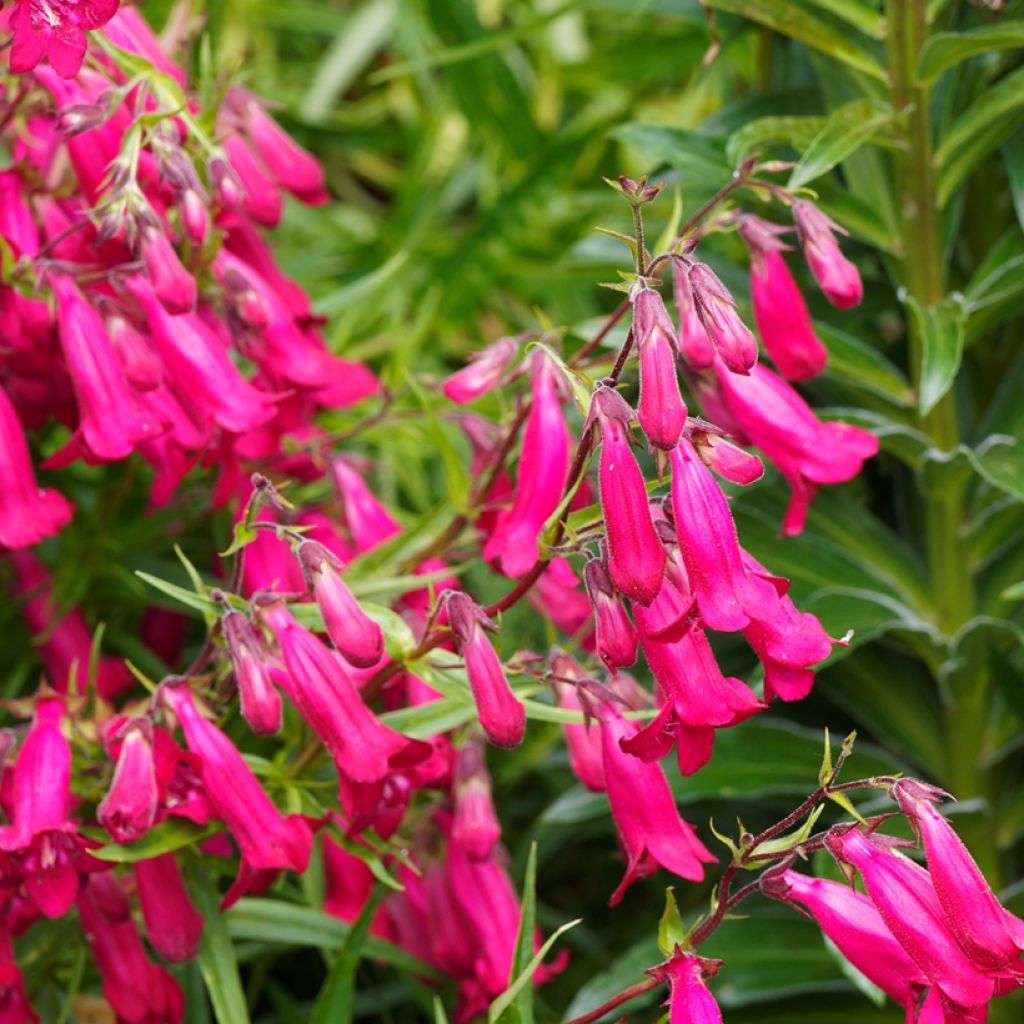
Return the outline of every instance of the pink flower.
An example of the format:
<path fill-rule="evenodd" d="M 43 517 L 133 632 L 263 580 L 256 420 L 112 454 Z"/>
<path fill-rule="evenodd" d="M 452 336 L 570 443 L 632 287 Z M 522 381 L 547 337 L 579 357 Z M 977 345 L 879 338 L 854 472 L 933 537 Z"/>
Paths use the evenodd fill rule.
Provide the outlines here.
<path fill-rule="evenodd" d="M 340 495 L 346 524 L 358 551 L 367 551 L 400 532 L 402 528 L 370 490 L 362 473 L 353 465 L 341 458 L 336 458 L 331 465 L 333 481 Z"/>
<path fill-rule="evenodd" d="M 889 930 L 871 900 L 848 885 L 805 875 L 787 869 L 767 872 L 761 877 L 761 889 L 768 895 L 781 900 L 800 903 L 809 910 L 826 936 L 831 939 L 851 964 L 901 1006 L 908 1007 L 917 1001 L 918 992 L 928 986 L 928 981 Z"/>
<path fill-rule="evenodd" d="M 15 960 L 9 922 L 0 916 L 0 1019 L 5 1024 L 39 1024 L 39 1018 L 29 1002 L 24 989 L 24 980 Z"/>
<path fill-rule="evenodd" d="M 757 341 L 742 321 L 736 309 L 735 302 L 728 290 L 710 268 L 700 263 L 695 263 L 689 270 L 689 280 L 694 296 L 696 308 L 707 333 L 711 339 L 719 356 L 732 372 L 743 375 L 750 371 L 757 361 Z"/>
<path fill-rule="evenodd" d="M 666 962 L 654 968 L 648 969 L 646 973 L 656 979 L 668 983 L 670 993 L 669 998 L 664 1005 L 669 1005 L 669 1024 L 721 1024 L 722 1018 L 717 1004 L 706 985 L 706 979 L 718 972 L 723 962 L 701 957 L 694 953 L 684 953 L 677 945 L 673 956 Z"/>
<path fill-rule="evenodd" d="M 697 309 L 685 261 L 676 258 L 673 262 L 673 294 L 679 323 L 678 346 L 686 365 L 693 370 L 701 370 L 711 366 L 715 358 L 715 349 Z"/>
<path fill-rule="evenodd" d="M 841 423 L 822 423 L 792 387 L 766 367 L 755 367 L 748 377 L 740 378 L 716 364 L 719 398 L 742 434 L 737 440 L 755 445 L 779 470 L 792 488 L 792 496 L 783 524 L 783 533 L 789 535 L 800 533 L 818 484 L 840 483 L 851 479 L 859 473 L 865 460 L 878 452 L 878 438 L 860 428 Z"/>
<path fill-rule="evenodd" d="M 496 815 L 491 792 L 491 780 L 486 768 L 482 745 L 470 739 L 459 749 L 456 762 L 454 788 L 455 809 L 451 832 L 451 843 L 473 860 L 482 861 L 490 857 L 501 837 L 501 827 Z"/>
<path fill-rule="evenodd" d="M 174 714 L 184 732 L 189 750 L 198 757 L 201 780 L 211 803 L 237 842 L 242 855 L 241 871 L 222 903 L 223 911 L 248 890 L 263 885 L 283 867 L 301 873 L 307 866 L 312 844 L 312 835 L 306 821 L 297 815 L 284 817 L 272 803 L 235 746 L 224 733 L 200 714 L 186 686 L 163 686 L 160 692 L 161 700 Z"/>
<path fill-rule="evenodd" d="M 854 265 L 841 252 L 835 238 L 835 232 L 847 233 L 811 203 L 803 199 L 793 203 L 793 216 L 799 231 L 804 254 L 812 273 L 828 299 L 836 308 L 848 308 L 856 305 L 862 300 L 863 288 L 859 273 Z"/>
<path fill-rule="evenodd" d="M 945 795 L 942 791 L 912 779 L 899 779 L 892 789 L 901 809 L 910 819 L 923 839 L 931 880 L 944 913 L 947 926 L 970 959 L 983 969 L 993 970 L 1010 967 L 1018 962 L 1024 946 L 1024 923 L 1002 907 L 971 855 L 948 821 L 934 806 Z"/>
<path fill-rule="evenodd" d="M 638 637 L 621 598 L 614 588 L 606 570 L 598 559 L 591 559 L 585 567 L 586 588 L 593 607 L 596 624 L 596 640 L 598 655 L 613 674 L 618 668 L 631 665 L 637 660 Z"/>
<path fill-rule="evenodd" d="M 271 681 L 266 651 L 260 634 L 241 611 L 229 611 L 220 621 L 238 687 L 242 716 L 256 735 L 273 735 L 280 731 L 282 720 L 282 701 Z"/>
<path fill-rule="evenodd" d="M 168 237 L 162 228 L 150 227 L 143 231 L 141 247 L 148 277 L 154 293 L 166 310 L 175 315 L 193 311 L 196 303 L 197 290 L 195 278 L 184 268 Z"/>
<path fill-rule="evenodd" d="M 519 340 L 513 337 L 502 337 L 479 352 L 471 354 L 469 365 L 448 377 L 443 386 L 443 392 L 450 401 L 459 405 L 471 402 L 494 388 L 519 352 Z"/>
<path fill-rule="evenodd" d="M 351 664 L 360 668 L 367 668 L 379 662 L 383 654 L 384 644 L 383 634 L 379 626 L 364 612 L 339 574 L 340 565 L 327 548 L 315 541 L 307 540 L 300 544 L 298 554 L 301 565 L 322 613 L 327 633 L 343 657 Z"/>
<path fill-rule="evenodd" d="M 629 423 L 633 411 L 613 389 L 601 387 L 594 392 L 592 412 L 601 428 L 602 444 L 599 474 L 610 575 L 617 588 L 625 595 L 645 605 L 654 600 L 662 585 L 666 555 L 652 522 L 647 490 L 629 443 Z"/>
<path fill-rule="evenodd" d="M 739 231 L 751 255 L 751 291 L 755 320 L 762 343 L 782 375 L 792 380 L 805 380 L 820 374 L 825 368 L 828 353 L 814 331 L 805 301 L 782 256 L 782 249 L 790 248 L 779 240 L 778 235 L 790 229 L 769 223 L 755 216 L 747 215 L 740 219 Z"/>
<path fill-rule="evenodd" d="M 139 904 L 149 941 L 165 960 L 179 962 L 190 959 L 196 954 L 203 929 L 203 918 L 192 904 L 173 851 L 152 858 L 136 861 L 133 868 Z"/>
<path fill-rule="evenodd" d="M 206 202 L 195 188 L 189 188 L 183 192 L 180 198 L 179 210 L 182 228 L 190 241 L 195 245 L 201 247 L 204 243 L 208 234 L 210 221 L 210 215 Z"/>
<path fill-rule="evenodd" d="M 989 1001 L 995 992 L 995 980 L 971 962 L 950 930 L 929 874 L 911 861 L 885 847 L 881 838 L 867 836 L 855 826 L 837 826 L 829 834 L 825 844 L 841 863 L 851 864 L 859 870 L 869 896 L 890 931 L 925 976 L 942 990 L 944 995 L 960 1007 L 980 1007 Z"/>
<path fill-rule="evenodd" d="M 0 387 L 0 471 L 4 483 L 0 490 L 0 545 L 13 549 L 20 549 L 37 543 L 46 537 L 57 533 L 71 520 L 74 506 L 55 490 L 40 488 L 36 482 L 26 439 L 14 408 L 4 387 Z"/>
<path fill-rule="evenodd" d="M 712 432 L 692 429 L 691 440 L 702 461 L 717 474 L 734 483 L 745 486 L 755 482 L 763 476 L 764 468 L 761 459 L 755 455 L 747 452 L 733 444 L 720 435 Z"/>
<path fill-rule="evenodd" d="M 590 721 L 585 724 L 565 723 L 562 727 L 566 742 L 572 771 L 584 786 L 594 792 L 603 792 L 606 788 L 604 774 L 600 730 L 594 722 Z M 557 654 L 552 658 L 551 667 L 552 684 L 558 707 L 581 712 L 582 708 L 575 684 L 585 678 L 581 668 L 569 655 Z"/>
<path fill-rule="evenodd" d="M 704 873 L 703 863 L 716 861 L 696 836 L 695 830 L 679 816 L 663 770 L 659 764 L 640 761 L 622 750 L 620 744 L 634 735 L 636 728 L 628 723 L 611 703 L 605 703 L 601 711 L 601 730 L 604 776 L 612 812 L 627 858 L 627 872 L 609 901 L 612 906 L 617 904 L 633 881 L 649 876 L 660 866 L 689 881 L 702 881 Z"/>
<path fill-rule="evenodd" d="M 244 106 L 248 133 L 259 157 L 274 179 L 276 183 L 307 203 L 318 204 L 327 200 L 324 190 L 324 172 L 320 162 L 310 153 L 297 144 L 294 139 L 277 124 L 255 100 L 249 100 Z"/>
<path fill-rule="evenodd" d="M 82 927 L 103 981 L 104 995 L 120 1022 L 127 1024 L 180 1024 L 184 1014 L 184 997 L 177 983 L 166 970 L 148 959 L 132 916 L 128 897 L 110 871 L 91 876 L 78 899 L 78 911 Z"/>
<path fill-rule="evenodd" d="M 236 181 L 242 187 L 242 208 L 258 224 L 267 228 L 274 228 L 279 224 L 284 205 L 280 191 L 267 175 L 245 140 L 236 134 L 228 136 L 223 144 L 233 176 L 230 177 L 222 172 L 218 176 L 221 196 L 226 199 L 234 198 L 231 189 L 237 189 Z M 232 182 L 227 191 L 224 187 L 227 181 Z"/>
<path fill-rule="evenodd" d="M 676 531 L 663 519 L 658 519 L 655 525 L 666 551 L 666 565 L 664 581 L 655 600 L 647 607 L 637 604 L 633 605 L 633 615 L 638 631 L 645 636 L 663 643 L 675 642 L 694 624 L 698 616 L 695 610 L 695 601 L 680 551 Z"/>
<path fill-rule="evenodd" d="M 638 408 L 639 422 L 652 445 L 666 451 L 671 450 L 678 441 L 686 422 L 687 410 L 681 396 L 675 364 L 674 340 L 676 336 L 675 328 L 658 292 L 646 287 L 638 291 L 633 298 L 634 319 L 633 330 L 638 349 L 640 366 L 640 394 Z"/>
<path fill-rule="evenodd" d="M 479 721 L 490 742 L 500 747 L 509 748 L 517 746 L 522 740 L 525 729 L 525 709 L 508 684 L 502 665 L 484 631 L 497 629 L 495 625 L 469 596 L 461 592 L 451 591 L 444 598 L 452 632 L 461 655 L 465 661 L 468 681 L 476 704 Z"/>
<path fill-rule="evenodd" d="M 754 617 L 769 618 L 778 612 L 779 605 L 777 593 L 771 583 L 747 572 L 742 559 L 735 526 L 724 495 L 688 439 L 684 438 L 671 454 L 674 519 L 690 584 L 702 617 L 709 628 L 726 631 L 742 629 Z"/>
<path fill-rule="evenodd" d="M 144 719 L 121 719 L 108 731 L 107 742 L 113 748 L 117 748 L 117 759 L 110 787 L 97 809 L 97 819 L 117 843 L 129 843 L 135 841 L 151 828 L 156 819 L 158 796 L 154 757 L 152 748 L 150 723 Z"/>
<path fill-rule="evenodd" d="M 13 38 L 10 60 L 11 71 L 16 74 L 22 74 L 37 66 L 45 57 L 62 78 L 71 79 L 77 74 L 83 62 L 86 50 L 86 32 L 101 27 L 113 17 L 119 5 L 119 0 L 17 0 L 11 19 Z"/>
<path fill-rule="evenodd" d="M 533 568 L 539 557 L 537 541 L 543 525 L 558 507 L 569 466 L 569 444 L 557 389 L 555 366 L 541 350 L 531 358 L 530 379 L 533 395 L 533 403 L 525 428 L 513 506 L 500 514 L 496 528 L 484 548 L 483 554 L 486 561 L 497 560 L 503 573 L 513 578 L 520 577 Z"/>

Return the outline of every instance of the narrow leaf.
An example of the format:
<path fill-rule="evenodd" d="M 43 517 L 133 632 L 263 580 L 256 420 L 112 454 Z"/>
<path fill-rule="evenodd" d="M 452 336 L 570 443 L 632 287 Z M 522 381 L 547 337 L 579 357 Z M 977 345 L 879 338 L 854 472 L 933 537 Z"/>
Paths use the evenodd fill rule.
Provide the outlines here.
<path fill-rule="evenodd" d="M 1024 46 L 1024 21 L 1007 21 L 999 24 L 982 26 L 967 32 L 944 32 L 933 35 L 926 42 L 920 53 L 917 70 L 917 80 L 923 84 L 929 84 L 943 72 L 954 65 L 977 55 Z"/>
<path fill-rule="evenodd" d="M 891 108 L 864 100 L 858 100 L 842 106 L 832 114 L 806 151 L 789 179 L 788 187 L 792 189 L 801 187 L 826 173 L 866 143 L 882 129 L 891 123 L 894 118 Z"/>
<path fill-rule="evenodd" d="M 922 350 L 921 378 L 918 402 L 920 413 L 925 416 L 948 391 L 959 369 L 963 353 L 966 315 L 962 303 L 955 298 L 947 297 L 934 306 L 922 306 L 913 299 L 907 299 L 920 338 Z"/>
<path fill-rule="evenodd" d="M 197 907 L 203 915 L 205 920 L 198 958 L 200 968 L 218 1024 L 248 1024 L 249 1018 L 245 996 L 240 981 L 234 949 L 225 919 L 220 913 L 218 893 L 204 868 L 195 874 L 194 893 Z"/>

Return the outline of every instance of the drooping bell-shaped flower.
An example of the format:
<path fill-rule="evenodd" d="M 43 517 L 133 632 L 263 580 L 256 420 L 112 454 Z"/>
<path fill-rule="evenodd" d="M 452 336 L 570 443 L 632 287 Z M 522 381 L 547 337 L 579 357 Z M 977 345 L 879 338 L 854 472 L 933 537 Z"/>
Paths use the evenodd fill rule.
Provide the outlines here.
<path fill-rule="evenodd" d="M 636 660 L 638 645 L 638 636 L 620 595 L 614 588 L 606 570 L 599 559 L 590 559 L 584 570 L 586 588 L 593 608 L 596 625 L 596 643 L 598 655 L 613 674 L 618 668 L 632 665 Z"/>
<path fill-rule="evenodd" d="M 448 377 L 443 386 L 443 391 L 447 398 L 456 404 L 466 404 L 487 393 L 496 386 L 518 353 L 519 349 L 519 339 L 512 337 L 502 337 L 490 344 L 480 351 L 472 354 L 468 365 Z"/>
<path fill-rule="evenodd" d="M 467 594 L 460 592 L 449 592 L 444 599 L 452 632 L 460 654 L 465 661 L 467 676 L 481 726 L 491 743 L 504 748 L 516 747 L 521 741 L 525 730 L 525 710 L 521 702 L 512 692 L 497 654 L 485 634 L 485 630 L 495 630 L 496 626 Z"/>
<path fill-rule="evenodd" d="M 799 234 L 805 257 L 814 277 L 830 302 L 838 308 L 847 308 L 857 305 L 863 297 L 863 287 L 859 273 L 854 265 L 843 255 L 835 238 L 836 232 L 847 233 L 809 201 L 799 200 L 793 204 L 793 215 Z"/>
<path fill-rule="evenodd" d="M 203 918 L 193 905 L 186 888 L 174 852 L 167 852 L 152 858 L 136 861 L 133 867 L 139 904 L 149 941 L 164 959 L 173 962 L 182 962 L 195 956 L 203 930 Z"/>
<path fill-rule="evenodd" d="M 742 559 L 735 526 L 724 495 L 688 439 L 684 438 L 671 454 L 674 520 L 689 581 L 702 617 L 709 628 L 726 631 L 736 631 L 744 626 L 754 617 L 768 618 L 777 613 L 779 606 L 777 593 L 771 583 L 747 572 Z"/>
<path fill-rule="evenodd" d="M 117 843 L 127 843 L 135 841 L 147 832 L 155 822 L 159 795 L 151 736 L 151 725 L 147 719 L 125 719 L 114 723 L 108 732 L 106 740 L 109 750 L 117 749 L 117 758 L 110 788 L 97 808 L 97 819 Z"/>
<path fill-rule="evenodd" d="M 677 258 L 673 263 L 673 288 L 674 302 L 679 322 L 678 346 L 686 365 L 693 370 L 707 369 L 715 360 L 715 348 L 696 307 L 693 291 L 688 274 L 688 264 Z"/>
<path fill-rule="evenodd" d="M 384 642 L 382 630 L 363 610 L 339 574 L 340 565 L 328 549 L 316 541 L 306 540 L 299 545 L 298 555 L 303 571 L 322 613 L 327 633 L 343 657 L 352 665 L 361 668 L 368 668 L 379 662 L 383 654 Z"/>
<path fill-rule="evenodd" d="M 12 549 L 28 547 L 60 531 L 72 518 L 74 506 L 57 491 L 39 487 L 35 477 L 25 436 L 17 415 L 5 388 L 0 385 L 0 473 L 4 483 L 0 490 L 0 545 Z"/>
<path fill-rule="evenodd" d="M 941 790 L 913 779 L 899 779 L 891 790 L 904 814 L 913 822 L 923 841 L 931 880 L 944 913 L 947 926 L 972 961 L 983 969 L 1001 969 L 1017 963 L 1024 948 L 1024 922 L 1003 908 L 969 852 L 948 821 L 934 806 L 946 796 Z"/>
<path fill-rule="evenodd" d="M 242 716 L 256 735 L 274 735 L 280 730 L 282 722 L 282 706 L 281 699 L 271 679 L 266 651 L 260 634 L 241 611 L 232 610 L 222 617 L 221 625 L 238 687 Z"/>
<path fill-rule="evenodd" d="M 520 577 L 533 568 L 539 558 L 538 539 L 543 525 L 558 507 L 569 466 L 569 442 L 558 393 L 557 368 L 541 349 L 531 356 L 530 375 L 533 403 L 525 428 L 513 506 L 501 512 L 494 532 L 488 540 L 483 553 L 486 560 L 497 560 L 502 572 L 513 578 Z"/>
<path fill-rule="evenodd" d="M 860 872 L 868 895 L 890 931 L 922 972 L 953 1002 L 962 1007 L 977 1007 L 989 1002 L 995 991 L 995 980 L 972 962 L 960 946 L 949 926 L 928 872 L 905 857 L 888 848 L 879 837 L 868 837 L 855 826 L 836 826 L 827 836 L 826 845 L 840 863 L 850 864 Z"/>
<path fill-rule="evenodd" d="M 802 381 L 818 375 L 825 369 L 828 352 L 814 331 L 806 303 L 781 253 L 788 247 L 778 236 L 790 229 L 770 223 L 752 215 L 744 215 L 739 222 L 739 234 L 746 244 L 751 258 L 751 294 L 755 320 L 762 343 L 781 374 L 791 380 Z"/>
<path fill-rule="evenodd" d="M 611 703 L 604 703 L 600 715 L 604 776 L 612 812 L 627 858 L 627 872 L 609 901 L 612 906 L 617 904 L 633 881 L 651 875 L 660 866 L 687 880 L 701 881 L 704 874 L 703 864 L 716 860 L 697 838 L 695 830 L 681 818 L 677 810 L 662 767 L 656 763 L 646 763 L 623 751 L 620 744 L 631 737 L 636 731 Z"/>
<path fill-rule="evenodd" d="M 471 738 L 459 748 L 456 761 L 453 793 L 455 804 L 450 841 L 473 860 L 485 860 L 490 857 L 501 836 L 501 827 L 496 814 L 492 797 L 490 777 L 485 764 L 483 744 Z"/>
<path fill-rule="evenodd" d="M 651 444 L 657 448 L 668 451 L 676 445 L 686 423 L 687 411 L 680 392 L 673 341 L 676 336 L 675 328 L 658 291 L 645 287 L 637 291 L 633 298 L 633 331 L 639 355 L 640 373 L 640 393 L 638 405 L 638 419 Z"/>
<path fill-rule="evenodd" d="M 591 414 L 600 426 L 602 442 L 599 473 L 602 511 L 604 516 L 609 570 L 612 580 L 621 593 L 645 605 L 653 601 L 661 588 L 665 565 L 665 552 L 653 524 L 646 487 L 629 442 L 629 423 L 633 412 L 619 394 L 610 388 L 601 387 L 594 391 Z"/>
<path fill-rule="evenodd" d="M 117 11 L 120 0 L 16 0 L 10 23 L 13 36 L 10 58 L 10 70 L 15 74 L 23 74 L 34 68 L 45 58 L 61 78 L 71 79 L 79 72 L 86 53 L 86 32 L 100 27 L 107 23 Z"/>
<path fill-rule="evenodd" d="M 733 298 L 725 286 L 709 267 L 697 262 L 690 268 L 688 276 L 693 293 L 697 310 L 707 334 L 711 339 L 720 358 L 731 371 L 738 374 L 747 374 L 757 361 L 757 341 L 740 317 Z"/>
<path fill-rule="evenodd" d="M 694 953 L 684 952 L 677 945 L 675 951 L 668 961 L 644 972 L 657 980 L 667 982 L 669 989 L 669 997 L 663 1005 L 669 1005 L 669 1024 L 721 1024 L 722 1019 L 719 1007 L 707 987 L 706 980 L 717 973 L 723 961 L 706 959 Z"/>

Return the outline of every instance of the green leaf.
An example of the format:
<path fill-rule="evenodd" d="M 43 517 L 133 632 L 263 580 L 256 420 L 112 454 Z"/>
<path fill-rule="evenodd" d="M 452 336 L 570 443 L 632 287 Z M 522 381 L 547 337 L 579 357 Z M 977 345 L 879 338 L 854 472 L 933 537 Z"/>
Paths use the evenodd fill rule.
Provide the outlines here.
<path fill-rule="evenodd" d="M 353 1018 L 356 970 L 362 957 L 375 912 L 386 890 L 377 885 L 345 937 L 318 996 L 308 1024 L 348 1024 Z"/>
<path fill-rule="evenodd" d="M 968 313 L 967 330 L 968 343 L 996 328 L 1024 309 L 1024 235 L 1015 224 L 992 246 L 964 289 L 964 301 Z"/>
<path fill-rule="evenodd" d="M 156 589 L 173 598 L 178 602 L 192 609 L 211 616 L 217 614 L 218 608 L 214 602 L 191 591 L 136 569 L 135 575 Z"/>
<path fill-rule="evenodd" d="M 151 858 L 186 847 L 196 846 L 219 830 L 219 825 L 198 825 L 184 818 L 171 817 L 150 830 L 135 842 L 128 844 L 112 844 L 90 851 L 91 856 L 101 860 L 119 863 L 130 863 Z"/>
<path fill-rule="evenodd" d="M 848 22 L 853 26 L 873 38 L 880 39 L 885 38 L 885 21 L 882 15 L 870 5 L 856 0 L 808 0 L 812 5 Z"/>
<path fill-rule="evenodd" d="M 563 1017 L 564 1021 L 589 1013 L 601 1006 L 618 993 L 644 979 L 646 969 L 664 960 L 653 937 L 648 935 L 626 951 L 611 958 L 606 969 L 588 978 L 575 994 Z M 664 993 L 654 989 L 627 1003 L 618 1008 L 611 1020 L 618 1020 L 623 1014 L 636 1012 L 664 998 Z"/>
<path fill-rule="evenodd" d="M 541 947 L 524 970 L 509 987 L 509 988 L 492 1002 L 488 1015 L 488 1024 L 497 1024 L 498 1021 L 512 1019 L 505 1015 L 523 988 L 529 984 L 534 974 L 555 943 L 564 933 L 580 924 L 583 919 L 575 919 L 564 924 L 555 931 Z"/>
<path fill-rule="evenodd" d="M 908 405 L 912 399 L 910 385 L 900 370 L 872 346 L 856 337 L 830 324 L 815 322 L 815 331 L 828 350 L 828 372 L 830 376 L 866 389 L 902 405 Z"/>
<path fill-rule="evenodd" d="M 825 125 L 827 118 L 823 115 L 806 115 L 802 116 L 768 116 L 749 121 L 730 135 L 725 150 L 727 161 L 736 166 L 746 157 L 751 155 L 765 146 L 783 143 L 800 152 L 806 150 Z"/>
<path fill-rule="evenodd" d="M 671 957 L 675 950 L 676 946 L 685 947 L 687 931 L 682 920 L 674 894 L 674 887 L 666 887 L 665 896 L 665 908 L 658 926 L 658 946 L 663 955 L 667 958 Z"/>
<path fill-rule="evenodd" d="M 867 48 L 859 43 L 855 34 L 847 34 L 807 11 L 791 0 L 708 0 L 707 6 L 740 15 L 814 48 L 857 69 L 880 81 L 885 81 L 885 70 Z"/>
<path fill-rule="evenodd" d="M 726 159 L 723 146 L 719 141 L 705 134 L 662 124 L 642 122 L 631 122 L 617 127 L 610 133 L 616 140 L 636 150 L 643 158 L 649 168 L 665 165 L 710 179 L 708 184 L 713 188 L 729 180 L 732 174 L 732 167 Z"/>
<path fill-rule="evenodd" d="M 1024 46 L 1024 22 L 1008 20 L 998 24 L 981 26 L 965 32 L 943 32 L 932 35 L 926 41 L 920 52 L 917 70 L 917 80 L 923 84 L 930 84 L 945 70 L 971 57 L 1006 49 L 1012 49 Z"/>
<path fill-rule="evenodd" d="M 933 306 L 923 306 L 909 296 L 907 302 L 921 340 L 922 360 L 918 407 L 922 416 L 927 414 L 947 392 L 952 385 L 960 366 L 964 345 L 966 314 L 962 302 L 950 296 Z"/>
<path fill-rule="evenodd" d="M 995 434 L 987 438 L 973 453 L 972 461 L 979 473 L 992 485 L 1024 502 L 1024 443 L 1020 438 L 1002 434 Z"/>
<path fill-rule="evenodd" d="M 239 976 L 235 953 L 225 918 L 219 911 L 219 895 L 204 868 L 196 870 L 194 890 L 197 908 L 204 916 L 204 927 L 198 955 L 198 962 L 218 1024 L 248 1024 L 249 1018 L 246 1001 Z"/>
<path fill-rule="evenodd" d="M 895 115 L 889 107 L 866 100 L 857 100 L 843 106 L 832 113 L 819 133 L 814 139 L 791 174 L 788 185 L 792 189 L 802 187 L 832 169 L 892 122 Z"/>
<path fill-rule="evenodd" d="M 528 969 L 533 954 L 536 932 L 536 884 L 537 844 L 535 840 L 530 845 L 523 885 L 520 920 L 514 950 L 514 955 L 509 978 L 509 985 Z M 532 986 L 525 986 L 514 1001 L 509 1004 L 506 1019 L 510 1024 L 534 1024 Z"/>

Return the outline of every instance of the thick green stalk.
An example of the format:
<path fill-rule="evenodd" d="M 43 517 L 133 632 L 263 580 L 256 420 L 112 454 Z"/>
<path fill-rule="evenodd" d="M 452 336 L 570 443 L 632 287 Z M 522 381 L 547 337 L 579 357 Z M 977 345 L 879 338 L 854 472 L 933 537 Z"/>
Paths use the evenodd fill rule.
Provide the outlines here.
<path fill-rule="evenodd" d="M 941 231 L 935 195 L 935 167 L 927 91 L 915 83 L 916 62 L 927 32 L 924 0 L 888 0 L 888 48 L 891 95 L 894 108 L 904 113 L 904 147 L 897 157 L 903 248 L 901 255 L 903 283 L 909 295 L 924 307 L 938 303 L 944 296 Z M 958 485 L 946 492 L 925 495 L 925 528 L 928 563 L 936 606 L 936 624 L 945 636 L 951 636 L 973 616 L 974 600 L 969 548 L 962 531 L 965 519 L 964 488 Z M 951 694 L 946 708 L 948 769 L 944 783 L 961 799 L 987 796 L 988 780 L 980 762 L 984 755 L 987 682 L 983 674 L 964 692 Z M 919 424 L 937 449 L 949 451 L 960 441 L 955 398 L 950 391 Z M 964 824 L 983 870 L 991 874 L 998 870 L 992 818 L 990 811 Z M 923 340 L 911 324 L 910 363 L 914 388 L 920 386 Z"/>

